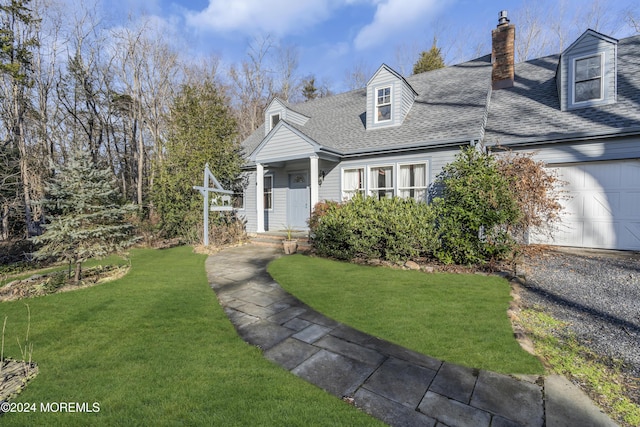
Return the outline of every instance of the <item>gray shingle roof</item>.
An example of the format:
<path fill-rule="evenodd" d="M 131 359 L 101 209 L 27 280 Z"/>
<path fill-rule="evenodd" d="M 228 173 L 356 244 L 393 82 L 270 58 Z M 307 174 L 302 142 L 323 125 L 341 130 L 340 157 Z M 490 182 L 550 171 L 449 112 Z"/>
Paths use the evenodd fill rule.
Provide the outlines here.
<path fill-rule="evenodd" d="M 616 103 L 567 111 L 560 110 L 555 77 L 559 54 L 516 64 L 515 87 L 491 92 L 487 115 L 487 98 L 491 82 L 490 55 L 457 65 L 408 77 L 406 80 L 419 95 L 401 126 L 369 130 L 365 129 L 366 88 L 290 106 L 292 109 L 310 118 L 304 126 L 291 125 L 326 149 L 345 155 L 415 147 L 428 147 L 467 142 L 484 138 L 489 143 L 515 144 L 562 140 L 640 132 L 640 35 L 620 40 L 618 47 L 618 94 Z M 247 156 L 264 140 L 264 124 L 242 143 Z"/>
<path fill-rule="evenodd" d="M 487 95 L 490 83 L 491 67 L 489 55 L 471 61 L 442 69 L 411 76 L 406 80 L 418 94 L 413 106 L 401 126 L 371 130 L 365 129 L 366 99 L 366 88 L 302 103 L 292 106 L 293 110 L 311 118 L 303 127 L 290 124 L 327 149 L 343 154 L 420 146 L 435 146 L 451 142 L 467 142 L 473 139 L 480 139 Z M 243 142 L 247 155 L 257 147 L 264 136 L 263 126 Z"/>
<path fill-rule="evenodd" d="M 619 40 L 617 57 L 618 75 L 617 85 L 618 91 L 617 102 L 612 104 L 562 111 L 560 109 L 555 76 L 559 55 L 550 56 L 517 64 L 515 70 L 516 75 L 514 87 L 493 92 L 491 97 L 485 139 L 488 143 L 516 144 L 606 136 L 613 136 L 627 133 L 640 132 L 640 35 Z"/>

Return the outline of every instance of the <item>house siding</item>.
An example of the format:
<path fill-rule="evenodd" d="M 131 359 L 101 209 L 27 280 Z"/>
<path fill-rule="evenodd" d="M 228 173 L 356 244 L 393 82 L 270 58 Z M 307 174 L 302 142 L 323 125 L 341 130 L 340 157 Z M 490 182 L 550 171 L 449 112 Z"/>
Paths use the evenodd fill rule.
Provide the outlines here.
<path fill-rule="evenodd" d="M 629 137 L 612 140 L 596 141 L 578 141 L 535 146 L 517 147 L 513 147 L 513 151 L 528 152 L 534 153 L 534 158 L 547 164 L 577 163 L 581 162 L 613 160 L 636 159 L 640 158 L 640 137 Z"/>
<path fill-rule="evenodd" d="M 330 200 L 339 200 L 339 196 L 335 197 L 341 193 L 340 184 L 340 164 L 323 160 L 319 160 L 319 170 L 325 172 L 325 177 L 319 188 L 319 194 L 318 199 L 319 201 Z"/>
<path fill-rule="evenodd" d="M 256 170 L 248 172 L 248 181 L 244 193 L 244 209 L 238 210 L 238 215 L 246 220 L 246 229 L 248 233 L 255 233 L 257 229 L 256 195 Z"/>
<path fill-rule="evenodd" d="M 292 131 L 282 125 L 277 131 L 260 151 L 256 157 L 256 162 L 260 162 L 269 160 L 274 161 L 279 159 L 284 160 L 297 157 L 308 156 L 314 153 L 313 147 L 302 139 Z"/>
<path fill-rule="evenodd" d="M 400 120 L 402 122 L 409 112 L 414 102 L 415 98 L 414 93 L 407 88 L 403 88 L 401 99 L 401 106 L 400 110 L 401 114 Z"/>

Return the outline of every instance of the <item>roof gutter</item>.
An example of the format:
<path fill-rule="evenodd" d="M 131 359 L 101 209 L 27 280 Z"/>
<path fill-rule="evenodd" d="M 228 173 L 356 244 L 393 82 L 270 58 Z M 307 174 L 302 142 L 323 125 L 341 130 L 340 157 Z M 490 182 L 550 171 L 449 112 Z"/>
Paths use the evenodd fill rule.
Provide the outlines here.
<path fill-rule="evenodd" d="M 555 137 L 550 137 L 543 140 L 536 138 L 529 138 L 523 139 L 513 142 L 506 141 L 487 143 L 488 146 L 504 146 L 515 147 L 533 145 L 541 145 L 553 143 L 584 141 L 588 141 L 606 138 L 617 138 L 631 136 L 638 136 L 640 133 L 640 127 L 628 129 L 615 132 L 601 133 L 596 134 L 590 133 L 576 133 L 565 135 L 559 135 Z"/>

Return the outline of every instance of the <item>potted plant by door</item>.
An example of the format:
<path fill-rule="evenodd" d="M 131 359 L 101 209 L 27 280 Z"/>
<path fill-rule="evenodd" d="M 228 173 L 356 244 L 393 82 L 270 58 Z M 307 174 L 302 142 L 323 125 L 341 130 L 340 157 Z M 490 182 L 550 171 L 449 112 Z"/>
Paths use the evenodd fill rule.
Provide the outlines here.
<path fill-rule="evenodd" d="M 285 254 L 292 254 L 296 253 L 298 244 L 298 240 L 293 238 L 293 234 L 296 230 L 288 225 L 284 230 L 286 233 L 286 237 L 283 241 L 283 248 Z"/>

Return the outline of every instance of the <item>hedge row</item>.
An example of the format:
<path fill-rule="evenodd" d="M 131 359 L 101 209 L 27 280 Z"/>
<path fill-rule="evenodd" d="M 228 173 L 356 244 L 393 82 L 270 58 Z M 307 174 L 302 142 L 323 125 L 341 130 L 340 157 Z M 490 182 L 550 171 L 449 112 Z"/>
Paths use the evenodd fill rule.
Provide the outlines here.
<path fill-rule="evenodd" d="M 349 202 L 342 204 L 331 202 L 319 204 L 316 208 L 310 224 L 315 248 L 320 255 L 346 260 L 358 258 L 371 259 L 375 258 L 396 261 L 432 255 L 436 247 L 434 228 L 434 211 L 428 204 L 416 202 L 412 199 L 377 199 L 369 197 L 356 196 Z"/>
<path fill-rule="evenodd" d="M 316 250 L 321 255 L 346 260 L 359 258 L 395 261 L 424 257 L 431 257 L 448 264 L 480 264 L 505 257 L 517 246 L 508 230 L 519 223 L 522 214 L 511 185 L 511 180 L 500 172 L 494 157 L 472 148 L 461 150 L 455 161 L 445 167 L 434 184 L 439 193 L 430 204 L 395 197 L 379 199 L 358 195 L 346 203 L 326 202 L 318 204 L 309 222 Z"/>

